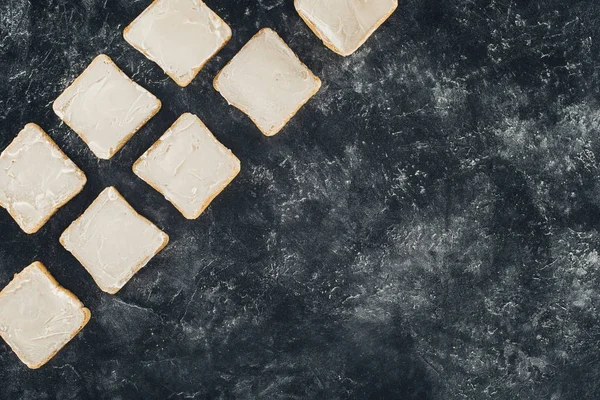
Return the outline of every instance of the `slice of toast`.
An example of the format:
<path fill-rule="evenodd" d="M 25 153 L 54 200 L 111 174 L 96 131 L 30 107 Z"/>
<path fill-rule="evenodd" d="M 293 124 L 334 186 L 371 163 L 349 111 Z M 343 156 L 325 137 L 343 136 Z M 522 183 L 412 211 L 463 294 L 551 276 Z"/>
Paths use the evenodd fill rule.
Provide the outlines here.
<path fill-rule="evenodd" d="M 343 56 L 349 56 L 362 46 L 380 25 L 394 12 L 398 5 L 398 0 L 294 0 L 296 10 L 312 31 L 322 40 L 326 47 Z"/>
<path fill-rule="evenodd" d="M 59 285 L 41 262 L 34 262 L 17 275 L 0 293 L 0 335 L 24 364 L 33 369 L 41 367 L 59 352 L 86 325 L 90 318 L 90 312 L 79 300 L 74 294 Z"/>
<path fill-rule="evenodd" d="M 179 86 L 184 87 L 188 85 L 207 62 L 219 52 L 231 38 L 232 34 L 230 27 L 201 0 L 155 0 L 124 30 L 123 35 L 125 40 L 149 59 L 158 64 Z"/>
<path fill-rule="evenodd" d="M 109 159 L 149 120 L 162 108 L 160 100 L 132 80 L 116 66 L 108 56 L 101 54 L 95 58 L 84 71 L 53 103 L 53 110 L 64 122 L 80 136 L 98 158 L 103 159 Z"/>
<path fill-rule="evenodd" d="M 214 80 L 214 86 L 228 102 L 249 116 L 265 136 L 272 136 L 278 133 L 297 112 L 320 88 L 322 82 L 298 58 L 282 39 L 272 29 L 264 28 L 255 35 L 218 74 Z"/>
<path fill-rule="evenodd" d="M 85 212 L 64 231 L 60 238 L 60 242 L 66 250 L 72 253 L 90 274 L 99 287 L 104 291 L 111 294 L 115 294 L 142 268 L 160 251 L 167 245 L 169 237 L 151 222 L 136 212 L 114 187 L 108 187 L 95 199 Z"/>
<path fill-rule="evenodd" d="M 219 142 L 199 118 L 192 114 L 186 113 L 181 116 L 154 145 L 141 156 L 135 163 L 132 171 L 168 199 L 187 219 L 197 219 L 215 197 L 236 177 L 240 170 L 240 162 L 234 154 Z"/>
<path fill-rule="evenodd" d="M 23 129 L 0 155 L 0 205 L 7 210 L 24 232 L 32 234 L 38 231 L 60 207 L 64 205 L 82 190 L 86 182 L 86 178 L 83 172 L 66 156 L 49 136 L 37 124 L 29 123 Z"/>

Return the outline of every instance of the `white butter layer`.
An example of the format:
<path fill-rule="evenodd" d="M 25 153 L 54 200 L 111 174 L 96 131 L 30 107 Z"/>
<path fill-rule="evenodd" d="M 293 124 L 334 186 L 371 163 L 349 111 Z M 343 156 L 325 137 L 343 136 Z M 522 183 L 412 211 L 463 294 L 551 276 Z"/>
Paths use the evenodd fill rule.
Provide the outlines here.
<path fill-rule="evenodd" d="M 240 170 L 240 162 L 235 155 L 218 141 L 198 117 L 192 114 L 186 113 L 181 116 L 167 131 L 134 165 L 133 169 L 135 174 L 152 186 L 162 194 L 188 219 L 196 219 L 216 196 L 233 180 Z"/>
<path fill-rule="evenodd" d="M 104 190 L 94 201 L 83 214 L 64 231 L 60 239 L 61 244 L 79 260 L 103 291 L 113 294 L 119 290 L 157 253 L 168 243 L 168 236 L 148 220 L 137 213 L 118 192 L 113 186 Z"/>
<path fill-rule="evenodd" d="M 12 280 L 0 293 L 0 335 L 27 366 L 31 368 L 38 368 L 57 353 L 65 344 L 71 340 L 87 322 L 89 318 L 89 312 L 80 301 L 50 278 L 46 269 L 41 263 L 36 262 L 27 267 Z"/>
<path fill-rule="evenodd" d="M 272 136 L 279 132 L 291 117 L 319 90 L 321 82 L 297 57 L 282 39 L 272 29 L 263 29 L 254 36 L 224 68 L 216 77 L 214 83 L 215 89 L 219 91 L 228 102 L 247 114 L 265 135 Z"/>
<path fill-rule="evenodd" d="M 151 60 L 158 64 L 179 86 L 187 86 L 194 78 L 198 72 L 231 38 L 231 29 L 223 20 L 200 0 L 156 0 L 124 30 L 124 39 Z"/>
<path fill-rule="evenodd" d="M 97 157 L 103 159 L 109 159 L 153 116 L 160 110 L 161 102 L 156 97 L 139 85 L 134 82 L 117 67 L 107 55 L 98 55 L 86 69 L 53 103 L 53 108 L 56 114 L 82 138 Z"/>
<path fill-rule="evenodd" d="M 48 219 L 63 205 L 80 192 L 86 182 L 86 178 L 82 171 L 65 155 L 45 132 L 38 125 L 30 123 L 26 126 L 0 155 L 0 205 L 7 209 L 22 230 L 29 234 L 34 233 L 41 228 Z"/>
<path fill-rule="evenodd" d="M 355 52 L 368 38 L 396 9 L 398 4 L 398 0 L 295 0 L 295 7 L 300 15 L 323 42 L 330 48 L 343 56 L 347 56 Z"/>

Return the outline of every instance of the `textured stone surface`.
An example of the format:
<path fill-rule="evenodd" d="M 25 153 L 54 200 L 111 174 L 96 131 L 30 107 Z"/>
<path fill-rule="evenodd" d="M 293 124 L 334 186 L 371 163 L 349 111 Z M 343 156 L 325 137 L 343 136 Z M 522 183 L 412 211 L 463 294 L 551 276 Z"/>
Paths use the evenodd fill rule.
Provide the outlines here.
<path fill-rule="evenodd" d="M 59 282 L 75 293 L 92 312 L 92 320 L 73 342 L 40 371 L 28 372 L 4 343 L 0 343 L 0 398 L 183 398 L 342 399 L 600 399 L 598 348 L 600 344 L 600 193 L 598 156 L 600 152 L 599 6 L 593 1 L 528 1 L 407 0 L 353 57 L 343 58 L 326 49 L 294 12 L 292 1 L 270 0 L 205 1 L 233 28 L 233 40 L 182 90 L 154 64 L 124 42 L 121 32 L 150 2 L 122 0 L 42 1 L 0 0 L 0 145 L 3 149 L 26 122 L 38 122 L 89 178 L 84 191 L 55 215 L 35 236 L 27 237 L 5 212 L 0 212 L 0 285 L 35 259 L 44 262 Z M 212 88 L 212 78 L 255 32 L 266 26 L 274 28 L 323 83 L 323 87 L 275 138 L 265 138 L 242 113 L 232 108 Z M 58 235 L 108 185 L 113 185 L 141 212 L 169 234 L 172 242 L 115 297 L 101 293 L 83 268 L 58 244 Z M 186 221 L 163 197 L 133 175 L 130 165 L 184 112 L 194 112 L 242 162 L 242 172 L 197 221 Z M 52 114 L 51 103 L 97 54 L 106 52 L 126 73 L 163 100 L 163 109 L 110 161 L 97 160 L 81 140 Z"/>

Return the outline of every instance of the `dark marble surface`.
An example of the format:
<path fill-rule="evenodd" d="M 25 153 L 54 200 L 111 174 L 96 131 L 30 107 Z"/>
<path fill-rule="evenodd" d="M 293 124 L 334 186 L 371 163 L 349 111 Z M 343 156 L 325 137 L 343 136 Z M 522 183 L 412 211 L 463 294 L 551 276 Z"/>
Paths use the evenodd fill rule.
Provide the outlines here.
<path fill-rule="evenodd" d="M 33 260 L 43 261 L 59 282 L 75 293 L 92 311 L 91 323 L 43 369 L 30 371 L 0 342 L 0 399 L 89 398 L 132 399 L 593 399 L 600 398 L 600 300 L 599 69 L 600 7 L 593 1 L 406 0 L 356 55 L 343 59 L 325 48 L 294 12 L 292 0 L 206 0 L 233 27 L 233 41 L 203 69 L 191 85 L 182 89 L 122 39 L 121 30 L 148 5 L 148 0 L 0 0 L 0 148 L 4 148 L 27 122 L 38 122 L 89 176 L 85 190 L 61 210 L 36 235 L 26 236 L 4 211 L 0 210 L 0 286 Z M 273 27 L 323 82 L 322 88 L 277 137 L 264 138 L 246 116 L 229 106 L 212 87 L 212 77 L 260 27 Z M 186 221 L 168 202 L 130 172 L 133 161 L 183 112 L 195 112 L 242 161 L 242 173 L 197 221 Z M 171 243 L 116 296 L 101 293 L 85 270 L 58 243 L 59 235 L 107 185 L 115 185 L 133 206 L 170 234 Z M 109 54 L 124 71 L 163 100 L 163 109 L 110 161 L 97 160 L 80 139 L 53 114 L 50 104 L 99 52 Z"/>

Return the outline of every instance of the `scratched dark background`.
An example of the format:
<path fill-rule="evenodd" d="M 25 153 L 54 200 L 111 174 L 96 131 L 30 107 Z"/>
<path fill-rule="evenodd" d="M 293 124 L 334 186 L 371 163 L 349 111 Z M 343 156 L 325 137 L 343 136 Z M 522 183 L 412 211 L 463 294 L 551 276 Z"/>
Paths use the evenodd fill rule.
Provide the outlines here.
<path fill-rule="evenodd" d="M 0 148 L 4 148 L 27 122 L 39 123 L 89 177 L 84 191 L 62 209 L 35 236 L 24 235 L 4 210 L 0 210 L 0 288 L 31 261 L 42 260 L 60 283 L 75 293 L 91 309 L 92 319 L 83 331 L 41 370 L 27 370 L 4 343 L 0 341 L 0 399 L 253 399 L 600 399 L 600 187 L 599 183 L 600 125 L 600 6 L 594 1 L 407 0 L 357 53 L 345 59 L 326 49 L 295 13 L 291 0 L 206 0 L 232 26 L 233 40 L 183 89 L 122 39 L 122 29 L 149 4 L 150 0 L 0 0 Z M 272 26 L 324 83 L 320 91 L 275 138 L 264 138 L 245 115 L 231 107 L 212 88 L 212 78 L 258 29 Z M 197 221 L 186 221 L 166 200 L 131 173 L 131 164 L 184 112 L 195 112 L 242 161 L 242 173 Z M 84 269 L 58 243 L 59 235 L 107 185 L 115 185 L 133 206 L 169 234 L 172 242 L 115 297 L 101 292 Z M 97 160 L 81 140 L 52 113 L 51 103 L 98 53 L 108 53 L 125 72 L 164 101 L 162 110 L 110 161 Z"/>

